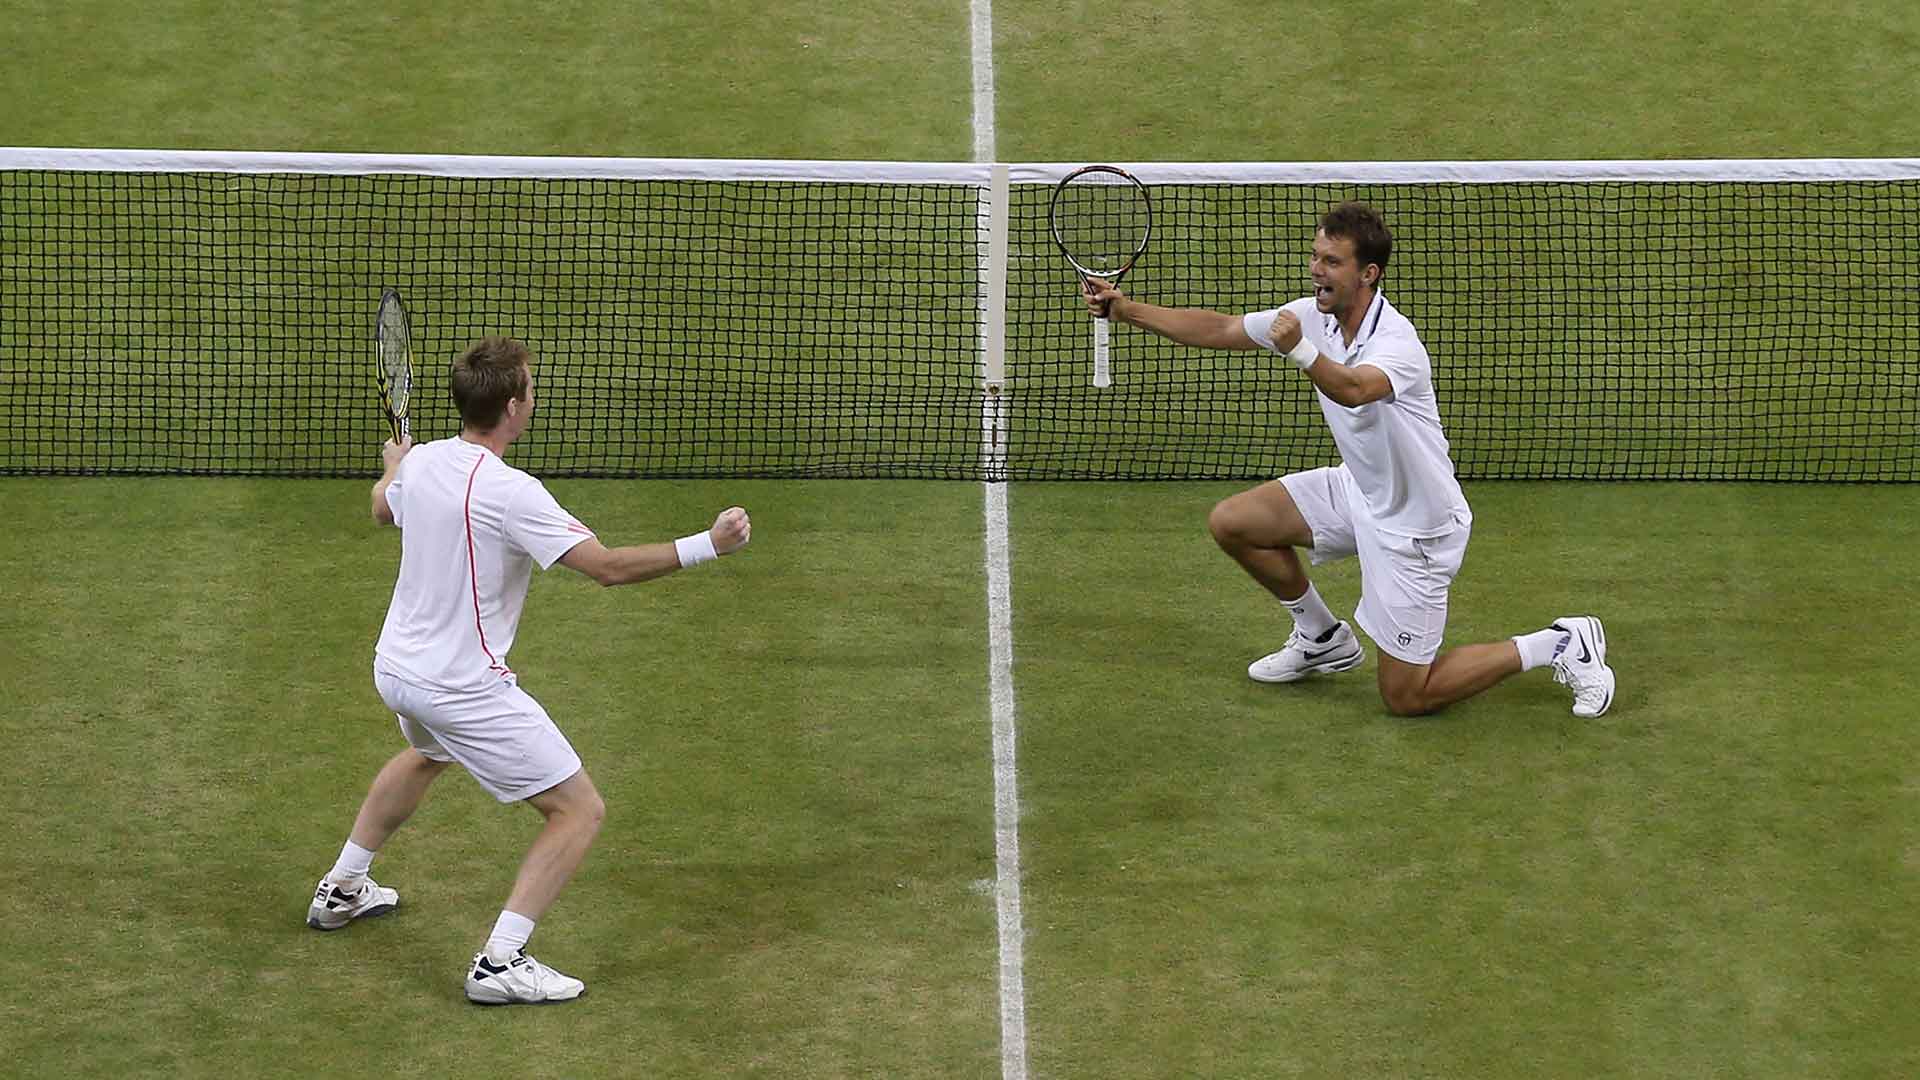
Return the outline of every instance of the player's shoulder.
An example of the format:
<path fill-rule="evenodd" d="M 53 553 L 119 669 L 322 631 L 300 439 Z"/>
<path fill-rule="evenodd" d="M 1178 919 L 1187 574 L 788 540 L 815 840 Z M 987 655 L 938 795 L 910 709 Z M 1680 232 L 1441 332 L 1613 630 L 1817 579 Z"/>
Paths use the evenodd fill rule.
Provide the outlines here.
<path fill-rule="evenodd" d="M 1315 310 L 1313 298 L 1309 296 L 1291 301 L 1278 306 L 1246 311 L 1241 316 L 1245 319 L 1261 319 L 1272 320 L 1285 311 L 1303 319 Z"/>
<path fill-rule="evenodd" d="M 491 486 L 509 498 L 529 489 L 536 488 L 545 489 L 540 481 L 530 473 L 514 466 L 488 451 L 484 468 Z"/>
<path fill-rule="evenodd" d="M 420 454 L 427 458 L 444 458 L 462 453 L 463 448 L 472 445 L 456 437 L 445 437 L 415 444 L 410 454 Z"/>
<path fill-rule="evenodd" d="M 1248 314 L 1244 318 L 1248 326 L 1249 334 L 1261 343 L 1271 346 L 1265 339 L 1264 332 L 1283 313 L 1293 315 L 1305 331 L 1311 334 L 1324 332 L 1325 316 L 1319 311 L 1314 297 L 1308 296 L 1292 300 L 1278 307 Z"/>
<path fill-rule="evenodd" d="M 1383 342 L 1389 340 L 1419 348 L 1421 352 L 1425 352 L 1418 330 L 1413 321 L 1396 308 L 1382 295 L 1382 313 L 1372 337 Z"/>
<path fill-rule="evenodd" d="M 423 468 L 434 468 L 445 460 L 447 451 L 445 444 L 451 440 L 440 439 L 414 444 L 402 460 L 401 467 L 402 472 L 416 472 Z"/>
<path fill-rule="evenodd" d="M 495 458 L 492 468 L 494 473 L 492 486 L 496 494 L 510 511 L 516 514 L 539 514 L 556 505 L 557 501 L 542 481 L 534 475 Z"/>
<path fill-rule="evenodd" d="M 496 504 L 508 504 L 529 484 L 537 483 L 531 475 L 509 464 L 487 447 L 458 437 L 451 437 L 415 448 L 414 453 L 427 452 L 426 465 L 449 474 L 448 480 L 466 488 L 470 499 Z"/>

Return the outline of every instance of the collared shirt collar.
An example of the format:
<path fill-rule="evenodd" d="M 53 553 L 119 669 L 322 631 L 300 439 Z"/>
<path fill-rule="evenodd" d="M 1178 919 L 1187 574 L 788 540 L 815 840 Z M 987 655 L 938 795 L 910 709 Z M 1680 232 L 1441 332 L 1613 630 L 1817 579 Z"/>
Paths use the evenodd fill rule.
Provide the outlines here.
<path fill-rule="evenodd" d="M 1342 346 L 1342 356 L 1350 357 L 1364 347 L 1376 331 L 1386 306 L 1385 293 L 1377 290 L 1353 342 L 1349 345 L 1345 343 L 1344 336 L 1337 316 L 1331 313 L 1323 315 L 1328 342 Z"/>
<path fill-rule="evenodd" d="M 1347 350 L 1351 353 L 1359 350 L 1370 340 L 1377 328 L 1386 306 L 1386 299 L 1383 291 L 1376 290 L 1368 311 L 1352 344 Z"/>

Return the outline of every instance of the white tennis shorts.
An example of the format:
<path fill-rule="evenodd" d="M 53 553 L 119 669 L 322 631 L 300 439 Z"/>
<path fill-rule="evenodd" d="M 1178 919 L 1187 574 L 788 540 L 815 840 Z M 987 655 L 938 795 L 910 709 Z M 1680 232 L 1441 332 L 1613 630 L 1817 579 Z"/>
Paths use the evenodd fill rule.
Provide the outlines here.
<path fill-rule="evenodd" d="M 387 707 L 394 712 L 407 743 L 430 760 L 460 763 L 486 791 L 503 803 L 523 800 L 555 786 L 582 769 L 582 761 L 540 704 L 513 682 L 505 679 L 483 690 L 456 692 L 430 689 L 413 684 L 376 664 L 374 683 Z"/>
<path fill-rule="evenodd" d="M 1354 619 L 1382 651 L 1406 663 L 1429 665 L 1438 654 L 1446 623 L 1449 588 L 1464 559 L 1471 529 L 1471 515 L 1456 516 L 1453 529 L 1440 537 L 1415 539 L 1379 530 L 1348 470 L 1344 465 L 1291 474 L 1280 478 L 1313 533 L 1312 565 L 1358 555 L 1361 567 L 1362 597 Z"/>

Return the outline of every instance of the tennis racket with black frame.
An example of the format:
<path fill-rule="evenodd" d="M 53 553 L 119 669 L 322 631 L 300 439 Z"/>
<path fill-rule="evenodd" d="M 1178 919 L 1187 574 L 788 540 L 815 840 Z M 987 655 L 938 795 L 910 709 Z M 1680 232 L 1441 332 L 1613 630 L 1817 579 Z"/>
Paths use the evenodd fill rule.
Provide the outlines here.
<path fill-rule="evenodd" d="M 375 371 L 381 404 L 389 421 L 395 443 L 402 443 L 411 436 L 408 412 L 413 374 L 411 338 L 411 321 L 405 304 L 398 291 L 390 287 L 383 290 L 375 322 L 373 336 Z"/>
<path fill-rule="evenodd" d="M 1141 259 L 1151 238 L 1153 222 L 1152 204 L 1146 187 L 1130 173 L 1112 165 L 1089 165 L 1071 172 L 1057 183 L 1050 199 L 1048 221 L 1052 238 L 1071 266 L 1081 275 L 1083 288 L 1092 291 L 1088 279 L 1099 278 L 1115 285 Z M 1092 384 L 1099 389 L 1110 386 L 1108 303 L 1102 305 L 1101 314 L 1094 319 Z"/>

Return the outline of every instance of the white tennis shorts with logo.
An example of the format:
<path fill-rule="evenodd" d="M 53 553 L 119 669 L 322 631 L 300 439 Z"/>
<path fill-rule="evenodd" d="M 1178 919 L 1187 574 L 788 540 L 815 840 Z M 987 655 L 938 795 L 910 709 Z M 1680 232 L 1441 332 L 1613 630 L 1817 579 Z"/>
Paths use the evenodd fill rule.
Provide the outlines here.
<path fill-rule="evenodd" d="M 1410 664 L 1430 664 L 1439 652 L 1446 622 L 1449 586 L 1463 563 L 1471 529 L 1471 514 L 1456 516 L 1453 530 L 1434 538 L 1410 538 L 1379 530 L 1347 468 L 1343 465 L 1290 474 L 1280 478 L 1314 535 L 1309 559 L 1314 565 L 1358 555 L 1361 569 L 1362 597 L 1354 619 L 1383 652 Z"/>
<path fill-rule="evenodd" d="M 459 763 L 491 794 L 502 803 L 522 800 L 556 786 L 580 770 L 583 764 L 571 745 L 536 700 L 507 678 L 477 691 L 448 691 L 419 687 L 376 663 L 373 681 L 383 701 L 396 715 L 401 731 L 411 746 L 432 761 Z"/>

